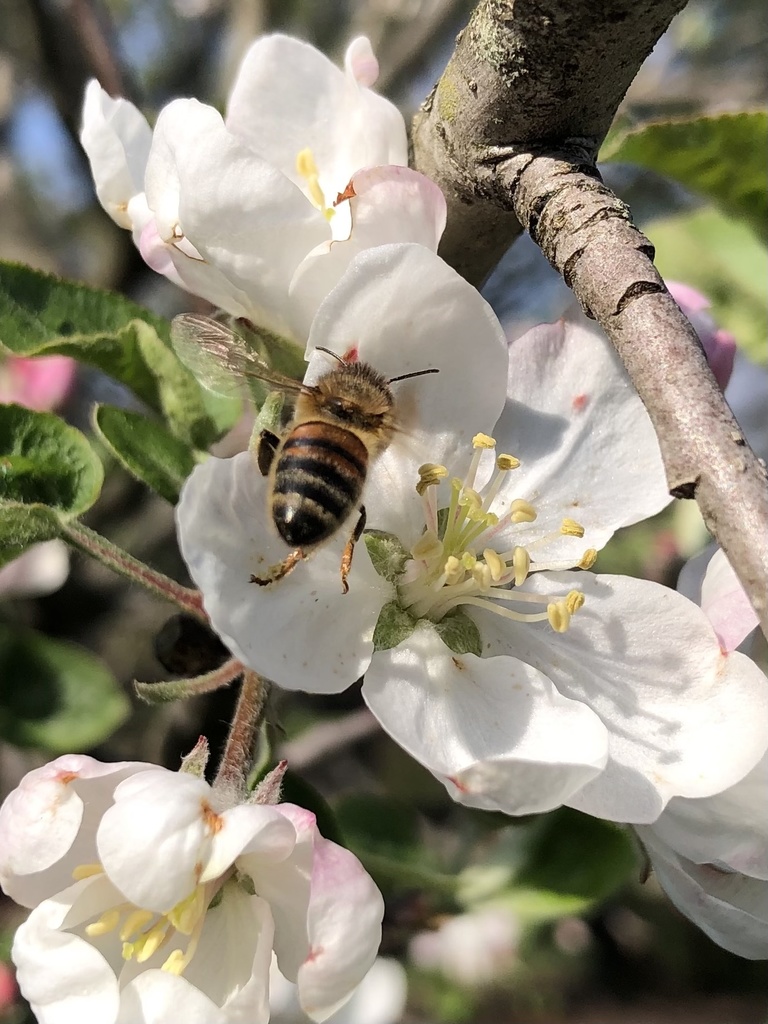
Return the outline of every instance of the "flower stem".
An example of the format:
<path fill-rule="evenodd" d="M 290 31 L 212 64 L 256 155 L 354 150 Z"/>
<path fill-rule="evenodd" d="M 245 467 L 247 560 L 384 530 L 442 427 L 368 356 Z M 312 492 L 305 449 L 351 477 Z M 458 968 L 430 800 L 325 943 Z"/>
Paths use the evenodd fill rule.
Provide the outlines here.
<path fill-rule="evenodd" d="M 199 591 L 181 585 L 169 577 L 151 568 L 83 524 L 73 521 L 62 526 L 62 535 L 71 545 L 93 557 L 119 574 L 143 586 L 154 594 L 172 602 L 201 621 L 207 623 L 208 619 L 203 609 L 202 596 Z"/>
<path fill-rule="evenodd" d="M 140 699 L 151 704 L 164 703 L 210 693 L 234 682 L 243 671 L 243 665 L 235 659 L 230 659 L 218 668 L 208 673 L 192 678 L 147 683 L 134 680 L 134 689 Z"/>
<path fill-rule="evenodd" d="M 269 683 L 251 670 L 245 670 L 243 676 L 240 693 L 226 744 L 214 783 L 214 787 L 236 790 L 242 797 L 245 793 L 246 782 L 251 766 L 254 740 L 264 715 L 269 688 Z"/>

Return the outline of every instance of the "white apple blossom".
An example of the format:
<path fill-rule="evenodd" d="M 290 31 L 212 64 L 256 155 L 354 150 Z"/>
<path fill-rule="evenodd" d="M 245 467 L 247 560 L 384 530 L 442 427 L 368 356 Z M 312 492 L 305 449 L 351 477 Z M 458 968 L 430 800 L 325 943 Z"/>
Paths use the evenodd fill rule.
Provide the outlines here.
<path fill-rule="evenodd" d="M 464 803 L 521 815 L 563 804 L 616 821 L 653 822 L 672 795 L 705 796 L 724 789 L 754 766 L 768 746 L 768 691 L 761 673 L 740 654 L 724 659 L 712 628 L 698 606 L 666 588 L 642 580 L 584 572 L 616 529 L 657 512 L 668 500 L 658 445 L 647 415 L 605 339 L 583 320 L 539 327 L 514 343 L 509 354 L 500 326 L 480 295 L 425 247 L 402 243 L 361 253 L 318 311 L 309 340 L 307 382 L 328 368 L 328 357 L 317 346 L 367 361 L 387 376 L 433 367 L 440 372 L 395 384 L 404 433 L 374 464 L 364 493 L 369 532 L 356 552 L 345 597 L 337 566 L 352 522 L 281 581 L 263 588 L 249 582 L 287 554 L 266 513 L 268 485 L 248 452 L 229 460 L 211 459 L 195 469 L 184 488 L 177 515 L 181 549 L 214 627 L 239 659 L 285 688 L 333 694 L 364 676 L 363 697 L 386 731 Z"/>
<path fill-rule="evenodd" d="M 103 764 L 83 755 L 67 755 L 26 776 L 0 809 L 0 880 L 6 893 L 32 911 L 17 932 L 12 951 L 20 987 L 41 1024 L 174 1024 L 178 1021 L 206 1024 L 269 1021 L 269 970 L 274 949 L 282 973 L 296 983 L 302 1007 L 314 1021 L 326 1020 L 350 995 L 372 965 L 380 940 L 383 904 L 378 890 L 352 854 L 319 835 L 313 814 L 293 805 L 231 804 L 223 792 L 190 773 L 175 773 L 144 763 Z"/>
<path fill-rule="evenodd" d="M 509 975 L 514 966 L 522 931 L 520 921 L 508 908 L 492 906 L 446 918 L 437 929 L 418 933 L 409 943 L 409 956 L 412 962 L 423 970 L 438 971 L 454 982 L 468 986 L 477 986 L 491 983 Z"/>
<path fill-rule="evenodd" d="M 715 795 L 698 799 L 673 798 L 655 823 L 638 829 L 660 883 L 677 907 L 718 944 L 749 959 L 768 959 L 768 754 L 736 784 Z M 723 552 L 718 549 L 710 558 L 701 580 L 701 559 L 692 560 L 681 575 L 685 589 L 692 589 L 695 574 L 699 575 L 701 605 L 717 633 L 725 658 L 739 657 L 732 653 L 757 626 L 757 617 Z M 723 756 L 719 745 L 713 750 L 713 757 Z"/>
<path fill-rule="evenodd" d="M 130 230 L 149 266 L 229 313 L 305 343 L 314 310 L 357 251 L 370 245 L 408 239 L 435 248 L 445 223 L 445 202 L 439 189 L 423 175 L 408 169 L 405 124 L 396 107 L 370 90 L 379 70 L 368 40 L 360 36 L 348 46 L 343 72 L 312 46 L 287 36 L 273 35 L 256 40 L 245 55 L 228 102 L 225 120 L 215 108 L 191 99 L 175 100 L 162 109 L 153 132 L 139 111 L 124 100 L 112 100 L 94 80 L 86 88 L 81 141 L 89 157 L 99 200 L 116 222 Z"/>

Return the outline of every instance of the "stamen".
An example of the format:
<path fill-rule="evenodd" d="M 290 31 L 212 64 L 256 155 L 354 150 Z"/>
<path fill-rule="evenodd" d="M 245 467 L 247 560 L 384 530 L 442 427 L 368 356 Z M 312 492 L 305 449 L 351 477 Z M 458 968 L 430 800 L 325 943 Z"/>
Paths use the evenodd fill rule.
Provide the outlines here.
<path fill-rule="evenodd" d="M 296 159 L 296 171 L 306 181 L 310 199 L 317 209 L 321 211 L 326 219 L 330 221 L 334 214 L 333 208 L 326 205 L 325 197 L 319 183 L 319 173 L 311 148 L 305 148 L 298 153 Z"/>
<path fill-rule="evenodd" d="M 465 571 L 463 566 L 459 559 L 455 556 L 451 554 L 446 561 L 444 569 L 445 581 L 447 586 L 451 586 L 459 582 L 463 576 Z"/>
<path fill-rule="evenodd" d="M 162 918 L 158 923 L 140 938 L 132 944 L 135 957 L 138 963 L 144 963 L 154 955 L 160 948 L 167 939 L 170 923 L 167 918 Z"/>
<path fill-rule="evenodd" d="M 524 582 L 530 570 L 530 556 L 528 552 L 525 548 L 519 546 L 514 549 L 512 556 L 512 566 L 514 570 L 514 582 L 517 587 L 521 586 Z"/>
<path fill-rule="evenodd" d="M 177 976 L 181 976 L 188 962 L 186 957 L 181 949 L 175 949 L 161 966 L 161 970 Z"/>
<path fill-rule="evenodd" d="M 72 871 L 71 876 L 74 881 L 78 881 L 104 873 L 101 863 L 90 863 L 76 866 Z"/>
<path fill-rule="evenodd" d="M 592 568 L 596 561 L 598 553 L 596 549 L 592 548 L 586 550 L 577 566 L 578 568 L 586 570 Z"/>
<path fill-rule="evenodd" d="M 85 931 L 88 936 L 93 937 L 98 937 L 113 931 L 116 927 L 120 919 L 120 910 L 116 908 L 111 908 L 103 913 L 98 920 L 86 926 Z"/>
<path fill-rule="evenodd" d="M 572 590 L 566 595 L 565 602 L 566 606 L 569 612 L 573 614 L 583 606 L 585 602 L 585 596 L 582 591 Z"/>
<path fill-rule="evenodd" d="M 472 569 L 472 576 L 476 584 L 484 591 L 490 590 L 492 578 L 490 567 L 485 562 L 476 561 Z"/>
<path fill-rule="evenodd" d="M 512 522 L 516 524 L 535 521 L 537 517 L 537 513 L 534 507 L 530 503 L 523 499 L 514 499 L 510 506 L 510 518 Z"/>
<path fill-rule="evenodd" d="M 150 923 L 154 919 L 155 915 L 153 911 L 136 909 L 133 913 L 128 915 L 121 928 L 119 934 L 121 940 L 126 943 Z"/>
<path fill-rule="evenodd" d="M 443 551 L 443 543 L 432 531 L 427 530 L 412 547 L 410 552 L 414 559 L 430 560 L 441 557 Z"/>
<path fill-rule="evenodd" d="M 509 471 L 517 468 L 521 465 L 520 460 L 513 456 L 508 454 L 498 454 L 496 461 L 497 468 L 502 471 Z"/>
<path fill-rule="evenodd" d="M 489 435 L 482 433 L 477 433 L 472 440 L 473 448 L 490 450 L 496 447 L 496 440 Z"/>
<path fill-rule="evenodd" d="M 197 886 L 193 892 L 186 898 L 178 903 L 168 914 L 168 918 L 176 930 L 186 935 L 190 935 L 206 908 L 203 886 Z"/>
<path fill-rule="evenodd" d="M 483 557 L 489 568 L 493 582 L 498 582 L 505 571 L 507 567 L 497 552 L 489 547 L 483 550 Z"/>
<path fill-rule="evenodd" d="M 574 520 L 569 518 L 563 518 L 560 528 L 560 533 L 567 536 L 583 537 L 586 529 L 580 524 Z"/>

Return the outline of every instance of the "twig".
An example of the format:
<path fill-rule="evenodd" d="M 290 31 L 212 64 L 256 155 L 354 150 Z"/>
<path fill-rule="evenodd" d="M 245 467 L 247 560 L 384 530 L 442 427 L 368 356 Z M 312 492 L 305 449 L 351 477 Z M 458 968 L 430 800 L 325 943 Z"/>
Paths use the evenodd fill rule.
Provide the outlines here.
<path fill-rule="evenodd" d="M 596 154 L 633 75 L 685 0 L 568 0 L 481 0 L 441 79 L 414 122 L 415 165 L 440 183 L 449 201 L 449 222 L 440 253 L 468 279 L 479 285 L 524 227 L 575 293 L 583 309 L 600 323 L 620 354 L 657 430 L 672 495 L 696 498 L 708 527 L 723 547 L 768 631 L 768 492 L 765 469 L 745 442 L 707 367 L 695 332 L 669 295 L 653 264 L 653 247 L 632 224 L 627 208 L 603 185 L 595 166 Z"/>

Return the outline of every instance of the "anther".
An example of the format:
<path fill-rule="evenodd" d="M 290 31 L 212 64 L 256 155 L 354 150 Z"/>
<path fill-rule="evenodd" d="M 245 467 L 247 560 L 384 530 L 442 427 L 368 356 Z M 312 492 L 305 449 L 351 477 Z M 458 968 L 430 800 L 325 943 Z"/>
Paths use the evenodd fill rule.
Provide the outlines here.
<path fill-rule="evenodd" d="M 550 625 L 555 632 L 562 633 L 566 632 L 569 628 L 571 615 L 567 607 L 565 601 L 561 600 L 556 602 L 550 603 L 547 607 L 547 617 Z"/>
<path fill-rule="evenodd" d="M 85 933 L 91 937 L 97 937 L 108 933 L 114 930 L 118 923 L 120 918 L 120 911 L 114 908 L 104 912 L 98 920 L 86 926 Z"/>
<path fill-rule="evenodd" d="M 585 551 L 577 567 L 584 570 L 590 569 L 596 562 L 598 553 L 596 549 L 590 548 Z"/>
<path fill-rule="evenodd" d="M 516 524 L 535 521 L 537 517 L 537 512 L 531 504 L 523 499 L 516 499 L 510 504 L 511 521 Z"/>
<path fill-rule="evenodd" d="M 461 566 L 467 571 L 471 572 L 474 568 L 476 561 L 477 561 L 474 555 L 468 551 L 464 551 L 461 557 Z"/>
<path fill-rule="evenodd" d="M 567 609 L 571 615 L 578 611 L 585 604 L 585 596 L 582 591 L 572 590 L 566 595 L 565 604 Z"/>
<path fill-rule="evenodd" d="M 507 471 L 515 469 L 521 465 L 520 460 L 509 454 L 498 454 L 496 461 L 496 466 L 501 471 Z"/>
<path fill-rule="evenodd" d="M 471 509 L 481 509 L 482 505 L 482 500 L 478 492 L 469 487 L 463 487 L 462 492 L 459 497 L 458 501 L 459 507 L 467 507 Z"/>
<path fill-rule="evenodd" d="M 525 581 L 530 570 L 530 566 L 531 562 L 529 553 L 525 548 L 518 546 L 513 550 L 512 561 L 512 566 L 514 570 L 514 582 L 516 586 L 521 586 Z"/>
<path fill-rule="evenodd" d="M 122 941 L 127 944 L 130 939 L 144 928 L 154 919 L 155 915 L 152 911 L 139 909 L 128 915 L 119 932 L 119 936 Z"/>
<path fill-rule="evenodd" d="M 490 567 L 484 562 L 476 561 L 472 571 L 473 578 L 482 591 L 490 590 L 492 581 L 492 575 Z"/>
<path fill-rule="evenodd" d="M 443 554 L 443 543 L 431 530 L 427 530 L 412 547 L 410 552 L 414 559 L 425 559 L 427 560 L 438 557 Z"/>
<path fill-rule="evenodd" d="M 99 863 L 90 863 L 76 866 L 72 871 L 71 876 L 74 881 L 79 881 L 103 873 L 103 866 Z"/>
<path fill-rule="evenodd" d="M 567 536 L 583 537 L 585 533 L 585 528 L 580 524 L 574 520 L 569 518 L 563 518 L 560 528 L 560 533 Z"/>
<path fill-rule="evenodd" d="M 496 583 L 501 578 L 507 567 L 505 563 L 496 551 L 490 548 L 486 548 L 483 552 L 483 557 L 490 570 L 491 579 Z"/>
<path fill-rule="evenodd" d="M 143 963 L 150 959 L 154 954 L 162 945 L 166 938 L 168 932 L 169 924 L 168 919 L 162 919 L 140 939 L 133 943 L 137 962 Z"/>
<path fill-rule="evenodd" d="M 180 976 L 183 972 L 187 964 L 186 958 L 181 949 L 175 949 L 168 957 L 161 966 L 161 970 L 165 971 L 176 976 Z"/>
<path fill-rule="evenodd" d="M 448 471 L 446 467 L 438 464 L 426 463 L 419 468 L 419 480 L 416 486 L 417 493 L 422 497 L 429 486 L 437 486 L 441 480 L 447 477 Z"/>
<path fill-rule="evenodd" d="M 487 449 L 489 450 L 495 448 L 496 444 L 495 439 L 488 435 L 483 433 L 478 433 L 473 437 L 472 442 L 474 449 Z"/>

